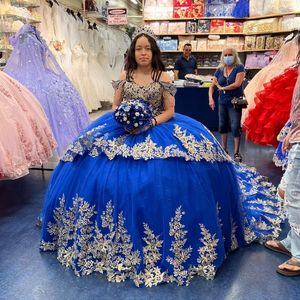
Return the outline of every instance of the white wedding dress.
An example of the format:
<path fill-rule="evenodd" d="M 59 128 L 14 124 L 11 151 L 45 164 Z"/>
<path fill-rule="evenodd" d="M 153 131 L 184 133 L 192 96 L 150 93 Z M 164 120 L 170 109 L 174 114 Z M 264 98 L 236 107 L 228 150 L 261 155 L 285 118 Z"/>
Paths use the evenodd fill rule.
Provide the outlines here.
<path fill-rule="evenodd" d="M 112 103 L 114 92 L 110 82 L 117 79 L 124 66 L 124 54 L 130 43 L 129 37 L 125 37 L 124 33 L 106 26 L 98 25 L 98 30 L 90 30 L 85 19 L 83 23 L 78 17 L 77 20 L 71 15 L 66 12 L 66 8 L 62 5 L 53 4 L 52 8 L 46 3 L 42 1 L 39 10 L 43 20 L 38 26 L 39 29 L 63 70 L 71 81 L 82 97 L 87 107 L 89 112 L 101 108 L 101 102 L 103 101 Z"/>

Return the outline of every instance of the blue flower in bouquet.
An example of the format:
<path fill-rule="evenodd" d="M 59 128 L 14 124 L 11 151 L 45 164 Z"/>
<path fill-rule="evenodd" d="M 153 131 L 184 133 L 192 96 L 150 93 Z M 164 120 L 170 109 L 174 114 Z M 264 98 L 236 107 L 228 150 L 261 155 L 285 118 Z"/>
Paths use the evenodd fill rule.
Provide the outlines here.
<path fill-rule="evenodd" d="M 115 120 L 123 126 L 125 130 L 130 131 L 135 129 L 142 128 L 146 126 L 151 124 L 151 120 L 153 117 L 153 112 L 151 104 L 141 99 L 131 99 L 125 101 L 121 103 L 119 107 L 115 110 L 114 115 Z"/>

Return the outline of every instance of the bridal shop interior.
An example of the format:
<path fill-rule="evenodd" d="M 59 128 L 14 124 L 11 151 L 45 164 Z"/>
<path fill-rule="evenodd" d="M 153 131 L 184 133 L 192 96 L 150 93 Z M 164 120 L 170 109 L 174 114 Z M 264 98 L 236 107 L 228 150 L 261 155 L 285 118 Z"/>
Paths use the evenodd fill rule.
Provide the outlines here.
<path fill-rule="evenodd" d="M 275 269 L 286 260 L 285 254 L 266 249 L 265 240 L 284 238 L 290 230 L 284 199 L 278 192 L 283 186 L 282 178 L 288 164 L 287 154 L 282 152 L 282 145 L 291 125 L 292 107 L 299 87 L 300 0 L 5 0 L 0 0 L 0 299 L 236 299 L 300 299 L 299 276 L 283 276 Z M 232 120 L 226 133 L 221 128 L 222 98 L 227 92 L 217 85 L 218 70 L 224 71 L 225 87 L 230 77 L 223 60 L 229 48 L 237 57 L 244 74 L 241 98 L 248 103 L 241 110 L 238 149 Z M 142 131 L 131 131 L 119 122 L 118 115 L 126 95 L 142 103 L 150 101 L 151 116 Z M 163 79 L 154 79 L 154 63 L 150 63 L 152 82 L 138 84 L 139 61 L 136 54 L 139 39 L 146 38 L 148 45 L 153 40 L 158 50 L 151 49 L 152 56 L 159 54 L 164 67 Z M 180 73 L 179 60 L 189 64 L 192 58 L 196 64 L 184 78 L 177 78 Z M 173 115 L 166 122 L 162 117 L 167 109 L 166 99 L 174 101 Z M 134 71 L 129 72 L 131 59 L 135 59 Z M 185 57 L 185 47 L 190 47 L 190 54 Z M 145 112 L 137 110 L 134 119 Z M 158 107 L 153 95 L 163 104 Z M 235 156 L 241 153 L 240 162 Z M 119 94 L 121 101 L 115 105 Z"/>

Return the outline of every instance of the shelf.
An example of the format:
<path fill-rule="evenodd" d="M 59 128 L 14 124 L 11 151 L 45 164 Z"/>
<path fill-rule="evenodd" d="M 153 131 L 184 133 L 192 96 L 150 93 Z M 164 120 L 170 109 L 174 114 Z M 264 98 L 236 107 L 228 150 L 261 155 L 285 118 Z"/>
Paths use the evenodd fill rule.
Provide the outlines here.
<path fill-rule="evenodd" d="M 260 16 L 252 17 L 248 17 L 244 19 L 247 20 L 255 20 L 259 19 L 272 18 L 285 16 L 290 15 L 299 15 L 300 13 L 300 12 L 288 12 L 290 13 L 275 14 Z"/>
<path fill-rule="evenodd" d="M 273 34 L 278 34 L 291 33 L 292 30 L 282 30 L 278 31 L 270 31 L 266 32 L 254 33 L 243 33 L 244 36 L 254 35 L 258 35 Z"/>
<path fill-rule="evenodd" d="M 1 17 L 6 18 L 12 18 L 14 20 L 19 20 L 23 22 L 24 23 L 28 23 L 32 24 L 41 23 L 41 21 L 39 21 L 32 19 L 26 18 L 22 16 L 9 14 L 3 14 L 5 15 L 0 15 L 0 19 Z"/>
<path fill-rule="evenodd" d="M 4 48 L 0 48 L 0 52 L 6 52 L 11 51 L 14 49 Z"/>
<path fill-rule="evenodd" d="M 217 69 L 217 65 L 216 67 L 208 67 L 200 66 L 202 67 L 197 67 L 197 69 L 202 70 L 216 70 Z"/>
<path fill-rule="evenodd" d="M 215 53 L 213 52 L 217 53 L 222 52 L 222 50 L 205 50 L 201 51 L 192 51 L 192 53 Z M 184 51 L 180 50 L 161 50 L 161 53 L 181 53 Z"/>
<path fill-rule="evenodd" d="M 250 50 L 238 50 L 236 51 L 240 53 L 251 52 L 268 52 L 277 51 L 280 49 L 254 49 Z M 218 53 L 223 51 L 221 50 L 202 50 L 198 51 L 195 50 L 191 52 L 194 53 Z M 184 51 L 180 50 L 161 50 L 161 53 L 181 53 Z"/>
<path fill-rule="evenodd" d="M 18 7 L 33 8 L 37 8 L 41 6 L 38 4 L 34 4 L 25 2 L 21 0 L 20 1 L 16 0 L 12 0 L 11 3 L 11 5 Z"/>
<path fill-rule="evenodd" d="M 268 52 L 277 51 L 280 49 L 254 49 L 250 50 L 240 50 L 237 52 Z"/>
<path fill-rule="evenodd" d="M 202 67 L 197 67 L 198 70 L 215 70 L 219 67 L 218 66 L 212 67 L 213 66 L 209 67 L 201 66 Z M 258 70 L 263 69 L 258 67 L 256 68 L 245 68 L 246 72 L 248 70 Z M 174 70 L 174 67 L 166 67 L 166 69 L 167 71 L 172 70 Z"/>
<path fill-rule="evenodd" d="M 0 36 L 3 35 L 7 35 L 16 33 L 17 32 L 9 31 L 0 31 Z"/>
<path fill-rule="evenodd" d="M 228 36 L 233 35 L 245 35 L 242 33 L 218 33 L 211 32 L 207 33 L 180 33 L 164 34 L 157 34 L 157 36 L 179 36 L 177 35 L 184 36 L 188 36 L 192 35 L 199 36 L 218 35 L 224 35 Z"/>
<path fill-rule="evenodd" d="M 180 33 L 162 34 L 158 34 L 156 35 L 160 37 L 169 36 L 191 36 L 189 35 L 200 36 L 216 35 L 225 36 L 247 36 L 258 35 L 277 34 L 282 34 L 289 33 L 292 31 L 290 30 L 283 30 L 279 31 L 262 32 L 258 33 L 217 33 L 213 32 L 205 33 Z"/>
<path fill-rule="evenodd" d="M 220 19 L 225 20 L 253 20 L 269 18 L 286 16 L 289 15 L 299 15 L 300 13 L 300 12 L 290 12 L 288 13 L 276 14 L 260 16 L 252 17 L 237 18 L 233 17 L 210 17 L 190 18 L 157 18 L 144 19 L 144 22 L 148 22 L 165 21 L 183 21 L 202 20 Z"/>
<path fill-rule="evenodd" d="M 145 22 L 149 22 L 166 21 L 186 21 L 209 20 L 215 19 L 228 20 L 244 20 L 245 18 L 226 17 L 225 17 L 202 17 L 198 18 L 168 18 L 146 19 L 142 20 Z"/>

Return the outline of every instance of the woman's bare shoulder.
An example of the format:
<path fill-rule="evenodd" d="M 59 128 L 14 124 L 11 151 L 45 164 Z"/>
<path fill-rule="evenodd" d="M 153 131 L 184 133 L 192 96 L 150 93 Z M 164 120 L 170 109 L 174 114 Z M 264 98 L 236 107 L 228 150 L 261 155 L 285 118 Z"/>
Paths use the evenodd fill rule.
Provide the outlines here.
<path fill-rule="evenodd" d="M 160 77 L 160 81 L 167 82 L 169 82 L 170 84 L 171 80 L 171 79 L 168 73 L 166 72 L 162 72 L 161 76 Z"/>
<path fill-rule="evenodd" d="M 125 70 L 121 72 L 119 76 L 119 80 L 125 80 L 126 78 L 126 71 Z"/>

